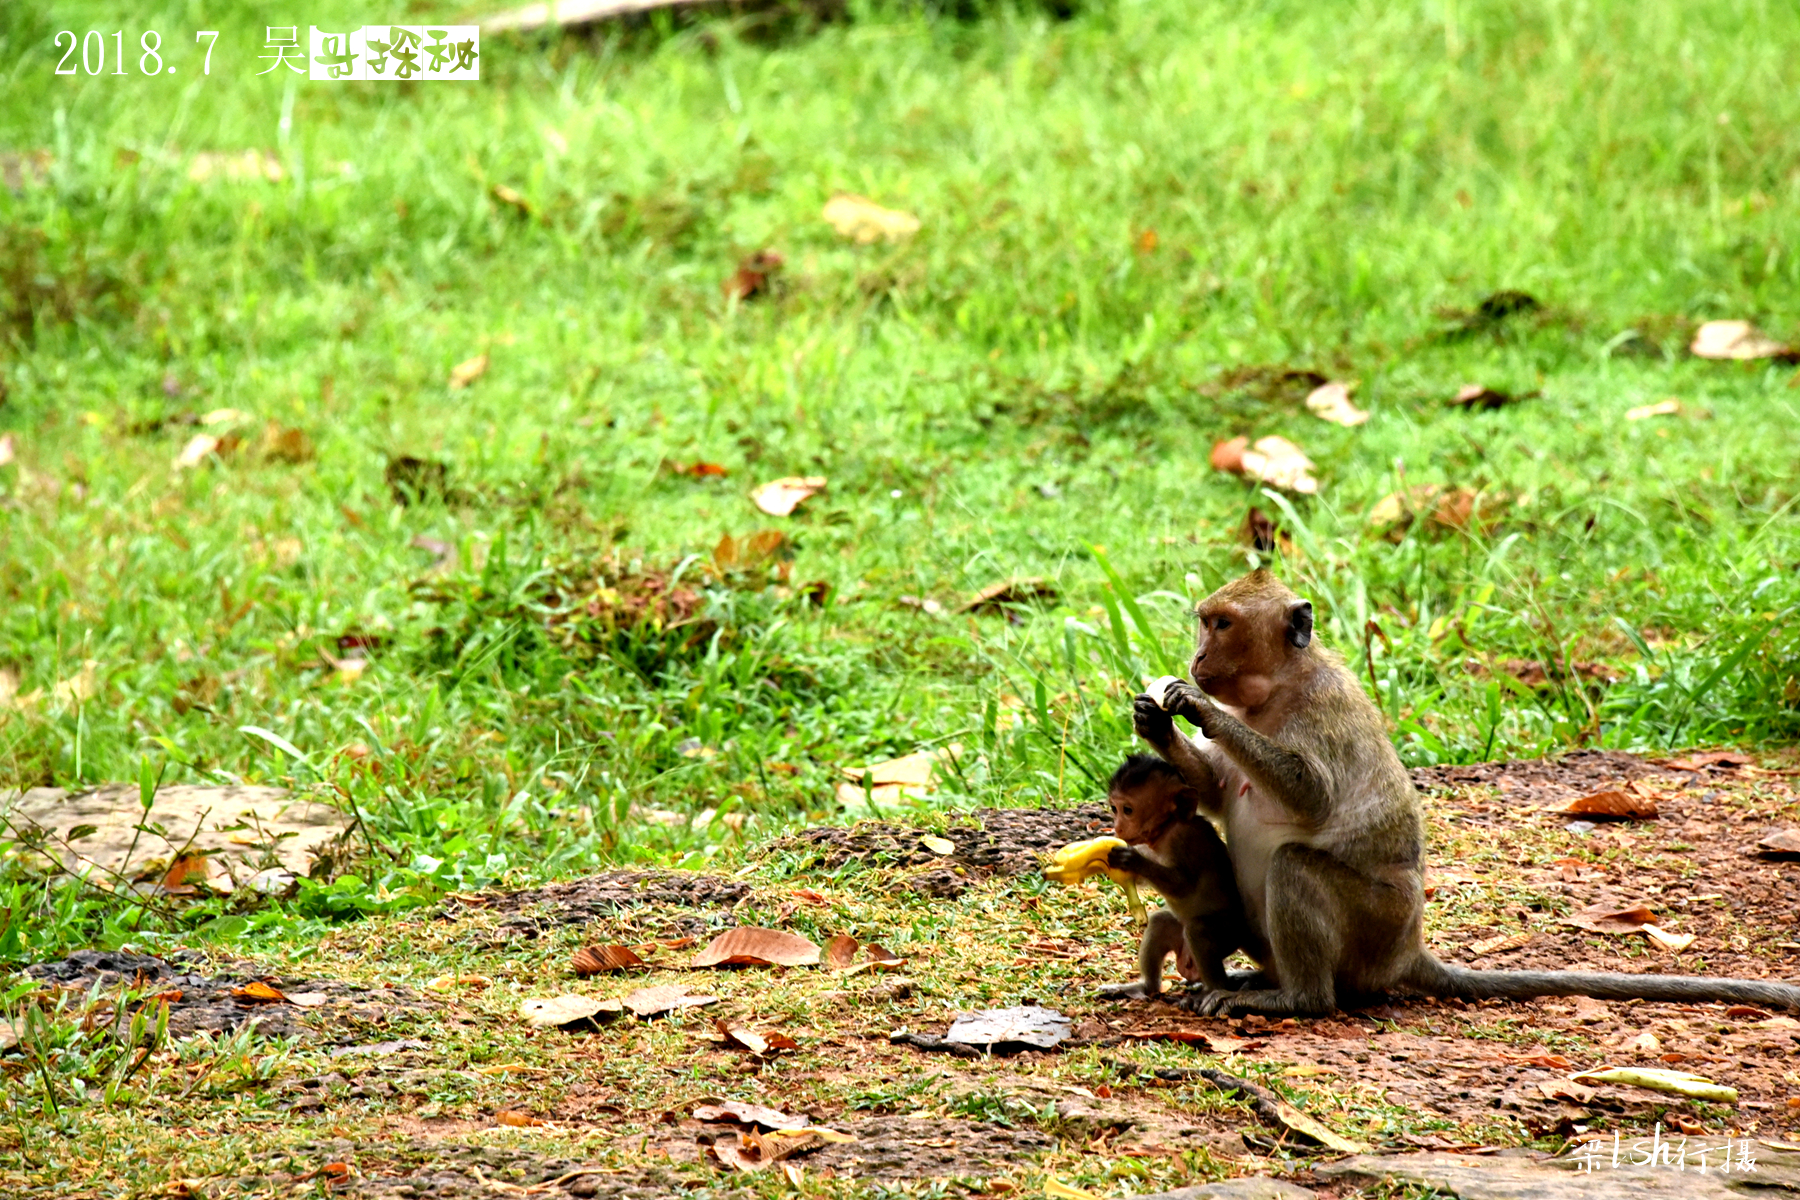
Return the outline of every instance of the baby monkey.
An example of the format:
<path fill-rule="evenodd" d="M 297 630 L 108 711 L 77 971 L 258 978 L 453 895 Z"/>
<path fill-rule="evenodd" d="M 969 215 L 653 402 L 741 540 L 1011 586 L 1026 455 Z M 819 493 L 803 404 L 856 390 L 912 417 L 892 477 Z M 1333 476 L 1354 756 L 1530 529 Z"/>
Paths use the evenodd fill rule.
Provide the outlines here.
<path fill-rule="evenodd" d="M 1166 906 L 1151 914 L 1141 942 L 1139 981 L 1101 988 L 1099 995 L 1111 999 L 1150 999 L 1160 995 L 1165 956 L 1175 952 L 1181 973 L 1213 992 L 1234 990 L 1234 985 L 1224 968 L 1224 960 L 1239 949 L 1254 949 L 1228 852 L 1211 823 L 1198 810 L 1199 796 L 1173 764 L 1150 754 L 1133 754 L 1117 769 L 1108 784 L 1108 799 L 1115 819 L 1114 835 L 1131 844 L 1111 850 L 1107 866 L 1136 875 L 1163 896 Z"/>

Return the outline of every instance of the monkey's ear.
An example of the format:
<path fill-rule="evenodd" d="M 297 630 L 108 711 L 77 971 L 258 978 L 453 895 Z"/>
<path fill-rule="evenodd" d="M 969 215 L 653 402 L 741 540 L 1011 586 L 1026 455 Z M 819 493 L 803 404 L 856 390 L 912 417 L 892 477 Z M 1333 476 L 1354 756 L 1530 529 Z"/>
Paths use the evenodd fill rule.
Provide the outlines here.
<path fill-rule="evenodd" d="M 1289 607 L 1286 636 L 1287 641 L 1296 648 L 1307 648 L 1312 638 L 1314 624 L 1312 604 L 1308 601 L 1299 600 Z"/>

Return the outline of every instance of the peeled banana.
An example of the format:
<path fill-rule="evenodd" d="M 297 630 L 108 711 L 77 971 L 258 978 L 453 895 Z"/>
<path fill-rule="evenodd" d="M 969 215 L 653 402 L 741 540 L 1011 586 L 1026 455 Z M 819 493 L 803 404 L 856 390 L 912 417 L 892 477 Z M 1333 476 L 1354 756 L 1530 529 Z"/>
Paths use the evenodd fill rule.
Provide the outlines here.
<path fill-rule="evenodd" d="M 1112 836 L 1103 836 L 1067 845 L 1054 853 L 1044 871 L 1047 877 L 1059 883 L 1077 885 L 1096 875 L 1105 875 L 1125 889 L 1129 910 L 1135 920 L 1146 920 L 1146 910 L 1138 894 L 1135 875 L 1108 867 L 1107 858 L 1113 848 L 1127 845 L 1122 839 Z"/>

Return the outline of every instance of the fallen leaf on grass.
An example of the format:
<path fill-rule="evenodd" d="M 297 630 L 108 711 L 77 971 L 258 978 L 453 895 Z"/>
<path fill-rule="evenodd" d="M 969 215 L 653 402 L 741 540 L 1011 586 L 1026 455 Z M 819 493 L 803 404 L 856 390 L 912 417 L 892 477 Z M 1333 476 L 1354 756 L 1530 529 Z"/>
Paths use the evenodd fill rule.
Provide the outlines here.
<path fill-rule="evenodd" d="M 1053 1048 L 1071 1035 L 1072 1027 L 1068 1018 L 1055 1010 L 1040 1006 L 1018 1006 L 1009 1008 L 981 1010 L 958 1015 L 945 1036 L 947 1042 L 973 1046 L 989 1046 L 1007 1043 L 1020 1043 L 1044 1049 Z"/>
<path fill-rule="evenodd" d="M 1059 594 L 1055 585 L 1039 576 L 1013 579 L 989 585 L 959 607 L 958 611 L 964 613 L 999 612 L 1007 605 L 1054 601 Z"/>
<path fill-rule="evenodd" d="M 692 1117 L 703 1122 L 727 1121 L 740 1124 L 759 1126 L 766 1129 L 786 1131 L 810 1127 L 812 1118 L 803 1114 L 791 1114 L 753 1103 L 733 1101 L 712 1101 L 701 1104 L 693 1110 Z"/>
<path fill-rule="evenodd" d="M 1285 1102 L 1277 1102 L 1274 1106 L 1276 1116 L 1287 1129 L 1341 1154 L 1367 1154 L 1370 1149 L 1367 1145 L 1342 1136 L 1300 1110 Z"/>
<path fill-rule="evenodd" d="M 1242 436 L 1214 444 L 1210 456 L 1211 465 L 1216 469 L 1264 483 L 1279 490 L 1311 495 L 1318 492 L 1320 486 L 1311 473 L 1315 465 L 1295 444 L 1279 436 L 1271 435 L 1259 439 L 1252 445 Z"/>
<path fill-rule="evenodd" d="M 1666 950 L 1677 951 L 1684 949 L 1693 942 L 1695 935 L 1673 933 L 1659 927 L 1655 922 L 1655 915 L 1648 907 L 1641 905 L 1622 910 L 1609 909 L 1606 905 L 1596 905 L 1561 919 L 1561 923 L 1591 932 L 1621 935 L 1642 933 L 1653 943 Z"/>
<path fill-rule="evenodd" d="M 1340 381 L 1331 381 L 1315 389 L 1306 397 L 1305 407 L 1315 415 L 1330 422 L 1348 427 L 1358 426 L 1368 421 L 1371 414 L 1355 407 L 1350 398 L 1350 384 Z"/>
<path fill-rule="evenodd" d="M 854 936 L 839 934 L 829 939 L 824 948 L 825 961 L 832 970 L 842 970 L 851 967 L 860 944 Z"/>
<path fill-rule="evenodd" d="M 716 996 L 691 994 L 683 985 L 672 984 L 637 989 L 621 998 L 618 1003 L 642 1019 L 689 1007 L 708 1006 L 719 1002 L 720 998 Z"/>
<path fill-rule="evenodd" d="M 1562 815 L 1619 820 L 1633 820 L 1656 819 L 1659 813 L 1654 798 L 1618 790 L 1606 790 L 1573 800 L 1553 811 Z"/>
<path fill-rule="evenodd" d="M 545 1121 L 531 1114 L 519 1110 L 503 1109 L 495 1113 L 495 1120 L 497 1124 L 514 1127 L 541 1127 L 547 1125 Z"/>
<path fill-rule="evenodd" d="M 241 442 L 240 438 L 230 434 L 215 436 L 208 434 L 195 434 L 184 446 L 173 462 L 177 470 L 198 468 L 212 456 L 223 457 L 233 452 Z"/>
<path fill-rule="evenodd" d="M 1800 856 L 1800 830 L 1782 830 L 1767 835 L 1758 842 L 1756 848 L 1759 855 L 1772 858 L 1783 859 Z"/>
<path fill-rule="evenodd" d="M 520 215 L 528 217 L 533 216 L 533 206 L 525 196 L 513 188 L 503 184 L 493 184 L 489 190 L 497 201 L 511 207 Z"/>
<path fill-rule="evenodd" d="M 574 1028 L 592 1024 L 597 1025 L 616 1019 L 623 1010 L 620 1001 L 604 1002 L 592 997 L 570 994 L 549 998 L 529 998 L 521 1002 L 520 1012 L 528 1024 L 537 1028 Z"/>
<path fill-rule="evenodd" d="M 605 944 L 586 947 L 576 952 L 572 960 L 572 967 L 578 977 L 588 977 L 605 972 L 645 967 L 644 960 L 624 945 Z"/>
<path fill-rule="evenodd" d="M 329 997 L 324 993 L 314 992 L 288 994 L 286 998 L 290 1004 L 303 1008 L 313 1008 L 324 1007 L 329 1001 Z"/>
<path fill-rule="evenodd" d="M 230 988 L 230 995 L 241 1002 L 253 1004 L 286 1002 L 288 998 L 281 990 L 263 981 L 253 981 L 243 986 Z"/>
<path fill-rule="evenodd" d="M 1497 935 L 1474 942 L 1468 948 L 1471 954 L 1479 956 L 1511 951 L 1521 948 L 1530 942 L 1532 935 L 1527 932 Z"/>
<path fill-rule="evenodd" d="M 824 1127 L 809 1126 L 801 1128 L 763 1133 L 752 1129 L 738 1132 L 736 1144 L 722 1139 L 715 1142 L 710 1148 L 719 1161 L 738 1170 L 749 1172 L 763 1169 L 795 1155 L 809 1151 L 830 1142 L 855 1142 L 855 1137 Z"/>
<path fill-rule="evenodd" d="M 752 493 L 751 498 L 756 507 L 769 515 L 788 516 L 804 501 L 827 487 L 828 481 L 826 477 L 818 476 L 786 477 L 763 484 Z"/>
<path fill-rule="evenodd" d="M 1582 1073 L 1573 1077 L 1577 1083 L 1625 1084 L 1696 1099 L 1735 1103 L 1739 1097 L 1737 1089 L 1722 1085 L 1694 1073 L 1661 1068 L 1637 1067 L 1623 1067 Z"/>
<path fill-rule="evenodd" d="M 921 221 L 911 213 L 885 208 L 867 197 L 850 193 L 837 193 L 825 204 L 821 215 L 838 234 L 865 245 L 880 240 L 896 241 L 909 237 L 920 229 Z"/>
<path fill-rule="evenodd" d="M 693 958 L 691 966 L 699 968 L 733 965 L 777 966 L 786 967 L 816 965 L 820 962 L 820 948 L 809 940 L 798 935 L 760 927 L 737 927 L 717 936 Z"/>
<path fill-rule="evenodd" d="M 919 842 L 926 849 L 937 855 L 946 856 L 955 852 L 957 846 L 950 839 L 928 834 L 920 837 Z"/>
<path fill-rule="evenodd" d="M 309 436 L 301 429 L 281 426 L 278 422 L 270 421 L 265 425 L 259 450 L 265 459 L 298 464 L 315 458 L 315 448 Z"/>
<path fill-rule="evenodd" d="M 845 968 L 844 974 L 853 975 L 877 970 L 890 971 L 899 970 L 908 960 L 891 952 L 878 944 L 871 943 L 865 948 L 866 960 L 859 964 Z"/>
<path fill-rule="evenodd" d="M 771 279 L 784 265 L 783 255 L 771 250 L 761 250 L 742 259 L 733 275 L 722 283 L 721 290 L 727 300 L 741 302 L 769 293 Z"/>
<path fill-rule="evenodd" d="M 449 373 L 448 386 L 451 390 L 459 390 L 467 387 L 484 374 L 489 366 L 489 354 L 483 353 L 455 365 Z"/>
<path fill-rule="evenodd" d="M 1638 421 L 1654 417 L 1679 415 L 1682 411 L 1681 401 L 1674 398 L 1668 398 L 1657 402 L 1633 407 L 1624 414 L 1627 421 Z"/>
<path fill-rule="evenodd" d="M 712 477 L 728 477 L 729 469 L 722 465 L 701 460 L 684 465 L 665 461 L 665 468 L 674 474 L 684 475 L 697 478 Z"/>
<path fill-rule="evenodd" d="M 1464 408 L 1473 411 L 1493 411 L 1535 397 L 1537 391 L 1515 394 L 1477 384 L 1472 383 L 1463 385 L 1449 402 L 1451 406 Z"/>
<path fill-rule="evenodd" d="M 773 1051 L 798 1048 L 798 1042 L 790 1036 L 779 1032 L 760 1033 L 741 1024 L 715 1018 L 714 1025 L 723 1038 L 723 1044 L 747 1050 L 758 1056 L 767 1056 Z"/>
<path fill-rule="evenodd" d="M 193 890 L 190 884 L 206 882 L 211 870 L 208 856 L 201 852 L 188 851 L 177 855 L 171 862 L 164 873 L 161 885 L 164 890 L 186 889 L 190 894 Z"/>
<path fill-rule="evenodd" d="M 1097 1193 L 1066 1184 L 1053 1177 L 1047 1177 L 1044 1186 L 1044 1195 L 1051 1200 L 1101 1200 Z"/>
<path fill-rule="evenodd" d="M 446 973 L 435 977 L 424 985 L 426 990 L 437 992 L 447 992 L 466 987 L 480 990 L 491 986 L 493 981 L 487 976 L 476 974 L 450 974 Z"/>
<path fill-rule="evenodd" d="M 713 567 L 721 572 L 727 572 L 752 569 L 778 559 L 790 545 L 786 536 L 781 530 L 759 530 L 737 539 L 728 534 L 723 535 L 712 552 Z M 785 580 L 787 563 L 781 561 L 778 565 Z"/>
<path fill-rule="evenodd" d="M 1719 360 L 1748 360 L 1772 358 L 1781 359 L 1792 357 L 1795 353 L 1792 348 L 1769 337 L 1746 320 L 1716 320 L 1703 323 L 1696 331 L 1689 350 L 1696 357 Z"/>
<path fill-rule="evenodd" d="M 1544 1069 L 1568 1071 L 1573 1070 L 1573 1063 L 1563 1056 L 1544 1052 L 1518 1053 L 1502 1051 L 1496 1056 L 1502 1060 L 1518 1064 L 1539 1067 Z"/>

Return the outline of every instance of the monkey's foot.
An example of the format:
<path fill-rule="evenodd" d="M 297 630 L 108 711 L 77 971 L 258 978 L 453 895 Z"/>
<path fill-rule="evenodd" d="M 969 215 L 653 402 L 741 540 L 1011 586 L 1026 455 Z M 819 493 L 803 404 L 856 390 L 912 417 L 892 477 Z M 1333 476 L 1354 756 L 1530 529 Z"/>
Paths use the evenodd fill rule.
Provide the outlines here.
<path fill-rule="evenodd" d="M 1267 1015 L 1322 1015 L 1330 1012 L 1334 1005 L 1308 997 L 1274 989 L 1255 989 L 1237 992 L 1211 992 L 1197 998 L 1196 1011 L 1206 1015 L 1235 1016 L 1253 1013 Z"/>
<path fill-rule="evenodd" d="M 1132 983 L 1101 986 L 1096 992 L 1098 998 L 1108 1000 L 1136 1000 L 1160 998 L 1161 992 L 1151 993 L 1141 979 Z"/>

